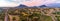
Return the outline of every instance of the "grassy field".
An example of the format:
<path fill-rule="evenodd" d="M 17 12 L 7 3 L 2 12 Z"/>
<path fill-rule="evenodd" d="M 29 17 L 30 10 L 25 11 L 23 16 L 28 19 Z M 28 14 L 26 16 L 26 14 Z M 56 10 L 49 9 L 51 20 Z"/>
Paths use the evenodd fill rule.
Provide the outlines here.
<path fill-rule="evenodd" d="M 57 20 L 60 21 L 60 16 L 56 16 Z"/>

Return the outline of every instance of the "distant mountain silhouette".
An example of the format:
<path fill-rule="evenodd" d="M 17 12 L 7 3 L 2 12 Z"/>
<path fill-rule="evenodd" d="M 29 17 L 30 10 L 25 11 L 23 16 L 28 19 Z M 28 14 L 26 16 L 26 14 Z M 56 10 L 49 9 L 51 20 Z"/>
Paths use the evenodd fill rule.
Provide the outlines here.
<path fill-rule="evenodd" d="M 39 8 L 48 7 L 46 5 L 42 5 L 38 7 L 41 7 Z"/>
<path fill-rule="evenodd" d="M 60 3 L 52 3 L 50 4 L 46 5 L 49 7 L 60 7 Z"/>
<path fill-rule="evenodd" d="M 28 6 L 21 4 L 17 7 L 23 8 L 24 7 L 28 7 Z"/>
<path fill-rule="evenodd" d="M 17 7 L 20 8 L 31 8 L 31 7 L 26 6 L 26 5 L 21 4 Z M 41 8 L 46 7 L 48 7 L 46 5 L 42 5 L 40 6 L 33 6 L 32 8 L 40 8 L 41 6 Z"/>
<path fill-rule="evenodd" d="M 40 5 L 42 6 L 38 6 L 41 7 L 48 7 L 45 5 Z"/>

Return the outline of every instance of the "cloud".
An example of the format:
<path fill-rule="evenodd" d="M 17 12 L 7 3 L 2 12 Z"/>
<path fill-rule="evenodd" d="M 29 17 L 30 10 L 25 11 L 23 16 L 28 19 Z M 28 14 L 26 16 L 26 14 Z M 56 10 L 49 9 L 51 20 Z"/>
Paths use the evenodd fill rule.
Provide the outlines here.
<path fill-rule="evenodd" d="M 0 7 L 11 7 L 20 6 L 18 5 L 23 4 L 29 6 L 36 6 L 45 5 L 43 4 L 47 5 L 45 4 L 56 3 L 60 3 L 60 2 L 57 1 L 59 0 L 0 0 Z"/>
<path fill-rule="evenodd" d="M 8 1 L 1 0 L 0 3 L 0 7 L 14 7 L 20 5 L 18 3 L 10 2 L 6 2 Z"/>
<path fill-rule="evenodd" d="M 45 6 L 52 7 L 60 7 L 60 3 L 52 3 Z"/>
<path fill-rule="evenodd" d="M 30 1 L 26 1 L 21 4 L 23 4 L 29 6 L 36 6 L 44 4 L 43 0 L 34 0 Z"/>
<path fill-rule="evenodd" d="M 60 0 L 56 0 L 55 3 L 60 3 Z"/>
<path fill-rule="evenodd" d="M 56 0 L 32 0 L 28 2 L 28 1 L 23 2 L 22 4 L 29 6 L 38 6 L 46 4 L 54 3 Z"/>

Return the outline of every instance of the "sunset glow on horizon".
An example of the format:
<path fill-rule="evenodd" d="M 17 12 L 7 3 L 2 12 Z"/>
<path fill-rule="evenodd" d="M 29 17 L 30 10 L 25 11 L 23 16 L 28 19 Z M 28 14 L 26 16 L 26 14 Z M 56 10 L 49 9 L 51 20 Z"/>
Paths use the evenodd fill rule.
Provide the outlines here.
<path fill-rule="evenodd" d="M 0 0 L 0 7 L 15 7 L 21 5 L 19 4 L 23 4 L 27 6 L 37 6 L 44 5 L 52 3 L 60 3 L 60 1 L 58 0 Z"/>

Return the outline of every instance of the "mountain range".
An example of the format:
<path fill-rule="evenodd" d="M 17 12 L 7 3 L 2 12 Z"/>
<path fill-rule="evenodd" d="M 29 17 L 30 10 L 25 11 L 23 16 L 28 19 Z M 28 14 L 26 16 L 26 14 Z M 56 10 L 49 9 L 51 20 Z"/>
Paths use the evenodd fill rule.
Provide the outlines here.
<path fill-rule="evenodd" d="M 22 4 L 18 6 L 19 8 L 30 7 Z M 32 6 L 37 8 L 38 7 L 48 7 L 46 5 L 43 5 L 39 6 Z"/>
<path fill-rule="evenodd" d="M 54 7 L 52 8 L 59 7 L 60 7 L 60 3 L 52 3 L 50 4 L 38 6 L 32 6 L 36 8 L 38 7 L 39 8 L 48 7 L 52 7 L 50 8 Z M 22 4 L 18 6 L 19 8 L 30 7 Z"/>

